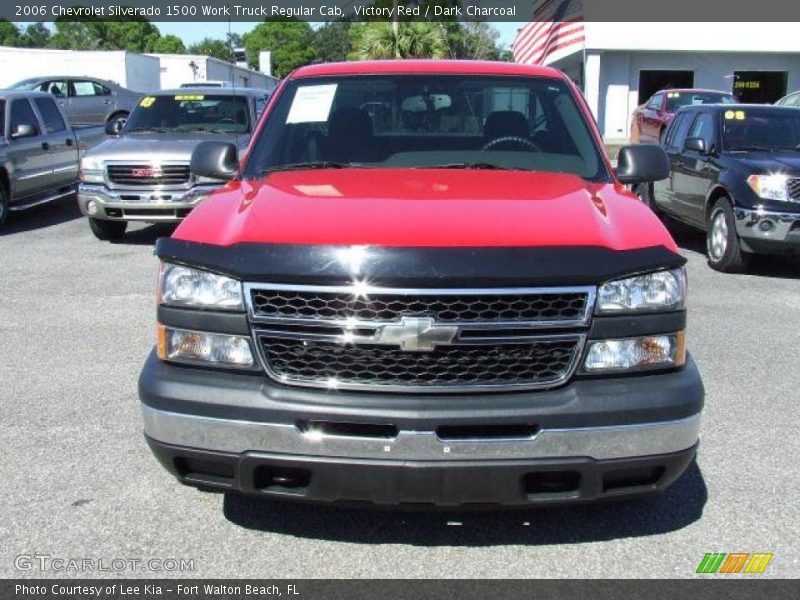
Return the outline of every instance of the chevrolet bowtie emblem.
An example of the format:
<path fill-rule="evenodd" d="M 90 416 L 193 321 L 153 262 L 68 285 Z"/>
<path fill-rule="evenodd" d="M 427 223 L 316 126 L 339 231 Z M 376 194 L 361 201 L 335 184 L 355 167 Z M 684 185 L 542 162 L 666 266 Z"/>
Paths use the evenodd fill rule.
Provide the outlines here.
<path fill-rule="evenodd" d="M 403 317 L 400 324 L 384 325 L 380 330 L 377 337 L 379 343 L 399 345 L 402 351 L 417 352 L 430 352 L 438 345 L 450 345 L 459 333 L 459 327 L 450 325 L 437 325 L 433 319 L 428 317 Z"/>

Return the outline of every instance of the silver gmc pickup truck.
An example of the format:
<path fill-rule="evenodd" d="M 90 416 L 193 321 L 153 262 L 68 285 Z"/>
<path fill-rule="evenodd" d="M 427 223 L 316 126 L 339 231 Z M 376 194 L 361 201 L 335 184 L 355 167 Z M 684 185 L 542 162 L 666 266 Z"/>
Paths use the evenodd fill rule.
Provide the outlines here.
<path fill-rule="evenodd" d="M 235 143 L 241 151 L 246 147 L 270 94 L 264 90 L 245 89 L 196 88 L 159 91 L 143 96 L 132 112 L 122 132 L 87 152 L 81 162 L 78 202 L 81 210 L 88 217 L 91 230 L 99 240 L 113 240 L 124 236 L 128 221 L 161 222 L 176 222 L 182 219 L 212 191 L 224 183 L 220 180 L 198 177 L 190 173 L 190 158 L 195 147 L 203 141 L 214 140 Z"/>
<path fill-rule="evenodd" d="M 89 146 L 105 136 L 101 128 L 75 130 L 69 126 L 63 113 L 52 96 L 44 92 L 0 90 L 0 228 L 5 224 L 9 213 L 26 209 L 63 198 L 75 194 L 78 175 L 79 155 Z"/>

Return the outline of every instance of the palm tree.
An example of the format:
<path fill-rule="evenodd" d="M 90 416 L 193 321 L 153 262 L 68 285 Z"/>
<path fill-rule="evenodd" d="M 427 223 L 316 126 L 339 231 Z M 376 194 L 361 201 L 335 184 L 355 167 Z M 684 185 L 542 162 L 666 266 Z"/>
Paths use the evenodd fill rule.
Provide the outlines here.
<path fill-rule="evenodd" d="M 403 22 L 399 23 L 379 22 L 364 22 L 354 24 L 351 28 L 351 51 L 348 58 L 361 60 L 369 59 L 410 58 L 444 58 L 449 56 L 449 47 L 445 31 L 439 24 L 427 22 Z"/>

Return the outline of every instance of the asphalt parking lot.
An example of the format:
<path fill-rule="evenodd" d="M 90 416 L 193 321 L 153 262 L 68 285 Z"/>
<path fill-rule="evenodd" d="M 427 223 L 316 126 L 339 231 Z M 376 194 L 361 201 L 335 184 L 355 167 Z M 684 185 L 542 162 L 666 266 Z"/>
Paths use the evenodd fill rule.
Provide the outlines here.
<path fill-rule="evenodd" d="M 0 521 L 0 576 L 87 576 L 91 573 L 16 570 L 15 556 L 37 554 L 68 558 L 194 558 L 194 571 L 182 574 L 203 577 L 604 577 L 691 577 L 705 552 L 774 552 L 774 557 L 764 576 L 796 577 L 800 570 L 800 435 L 800 261 L 768 259 L 750 275 L 722 275 L 707 268 L 701 236 L 682 231 L 676 236 L 689 263 L 690 291 L 689 345 L 704 378 L 707 394 L 698 462 L 666 494 L 642 501 L 540 510 L 487 513 L 399 513 L 299 506 L 201 493 L 178 485 L 156 462 L 142 440 L 136 383 L 140 368 L 155 338 L 155 261 L 152 243 L 170 228 L 136 226 L 120 244 L 95 241 L 70 199 L 16 216 L 0 234 L 0 426 L 3 517 Z M 126 571 L 121 576 L 176 576 L 180 573 Z"/>

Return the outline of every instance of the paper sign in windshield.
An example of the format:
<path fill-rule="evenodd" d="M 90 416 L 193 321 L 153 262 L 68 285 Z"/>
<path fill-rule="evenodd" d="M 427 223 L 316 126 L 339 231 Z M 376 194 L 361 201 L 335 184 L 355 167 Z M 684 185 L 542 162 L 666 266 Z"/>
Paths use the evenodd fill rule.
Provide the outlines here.
<path fill-rule="evenodd" d="M 301 86 L 296 93 L 286 121 L 287 124 L 318 122 L 327 121 L 329 116 L 338 84 Z"/>

